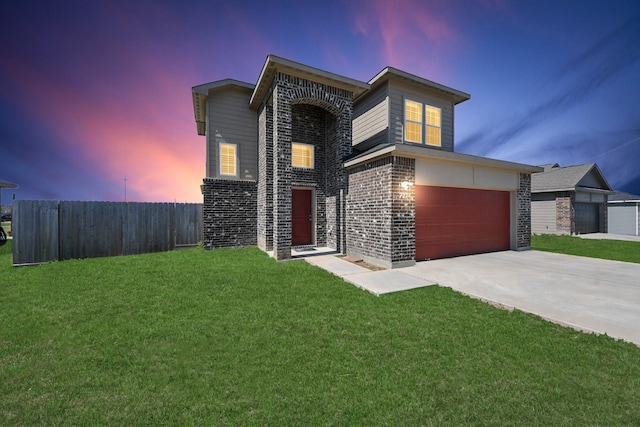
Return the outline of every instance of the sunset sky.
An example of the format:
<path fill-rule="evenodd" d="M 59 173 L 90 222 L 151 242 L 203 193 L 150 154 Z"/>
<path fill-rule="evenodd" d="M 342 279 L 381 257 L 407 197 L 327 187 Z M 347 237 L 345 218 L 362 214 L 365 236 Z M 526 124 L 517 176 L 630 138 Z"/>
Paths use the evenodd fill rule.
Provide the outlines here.
<path fill-rule="evenodd" d="M 597 162 L 613 188 L 640 194 L 640 1 L 586 1 L 429 0 L 259 1 L 24 1 L 5 2 L 0 20 L 0 179 L 18 184 L 19 189 L 2 191 L 2 203 L 9 203 L 14 192 L 17 199 L 95 200 L 123 201 L 126 177 L 127 201 L 160 201 L 201 202 L 200 185 L 205 173 L 205 139 L 196 133 L 190 87 L 228 77 L 255 84 L 268 53 L 366 82 L 388 65 L 471 94 L 471 99 L 456 107 L 455 144 L 459 152 L 530 164 L 558 163 L 563 166 Z"/>

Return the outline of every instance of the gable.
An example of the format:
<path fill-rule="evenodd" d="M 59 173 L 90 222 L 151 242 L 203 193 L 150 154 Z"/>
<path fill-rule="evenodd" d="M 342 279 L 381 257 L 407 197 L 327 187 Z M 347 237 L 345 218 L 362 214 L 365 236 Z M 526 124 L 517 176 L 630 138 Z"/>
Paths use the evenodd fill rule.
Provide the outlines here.
<path fill-rule="evenodd" d="M 577 183 L 577 186 L 582 187 L 598 189 L 611 190 L 611 189 L 601 173 L 594 167 Z"/>

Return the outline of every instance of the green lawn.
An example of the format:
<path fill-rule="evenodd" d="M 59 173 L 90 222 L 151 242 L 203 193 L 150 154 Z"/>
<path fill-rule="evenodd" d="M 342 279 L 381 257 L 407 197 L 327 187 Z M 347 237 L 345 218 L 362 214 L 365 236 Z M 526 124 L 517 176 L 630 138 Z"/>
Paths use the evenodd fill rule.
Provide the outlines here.
<path fill-rule="evenodd" d="M 532 248 L 538 250 L 561 253 L 589 257 L 640 263 L 640 242 L 630 241 L 603 240 L 583 239 L 575 236 L 543 235 L 532 235 Z"/>
<path fill-rule="evenodd" d="M 607 337 L 579 333 L 518 311 L 504 311 L 437 286 L 376 297 L 302 261 L 277 263 L 257 249 L 202 250 L 194 249 L 145 255 L 59 262 L 35 267 L 11 268 L 10 243 L 0 249 L 0 425 L 277 425 L 404 426 L 437 425 L 637 425 L 640 420 L 640 347 Z"/>

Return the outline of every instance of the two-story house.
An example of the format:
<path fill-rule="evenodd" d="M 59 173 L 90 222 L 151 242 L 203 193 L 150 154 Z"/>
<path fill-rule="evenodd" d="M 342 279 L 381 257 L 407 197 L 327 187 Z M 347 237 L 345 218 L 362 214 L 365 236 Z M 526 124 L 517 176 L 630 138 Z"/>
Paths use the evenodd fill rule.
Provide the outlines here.
<path fill-rule="evenodd" d="M 531 174 L 542 169 L 532 166 L 469 155 L 454 153 L 454 106 L 471 98 L 468 94 L 388 66 L 366 83 L 271 55 L 267 57 L 256 85 L 229 79 L 196 86 L 192 90 L 194 110 L 198 134 L 207 137 L 206 177 L 201 188 L 204 196 L 204 245 L 208 248 L 256 245 L 279 260 L 291 259 L 292 247 L 326 247 L 386 267 L 403 267 L 421 260 L 492 251 L 529 248 L 531 227 Z"/>

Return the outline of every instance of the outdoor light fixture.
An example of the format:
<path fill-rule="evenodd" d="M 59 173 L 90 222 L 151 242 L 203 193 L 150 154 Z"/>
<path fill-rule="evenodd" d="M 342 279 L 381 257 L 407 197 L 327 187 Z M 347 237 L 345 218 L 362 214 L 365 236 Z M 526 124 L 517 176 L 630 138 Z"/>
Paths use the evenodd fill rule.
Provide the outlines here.
<path fill-rule="evenodd" d="M 407 190 L 414 185 L 413 182 L 405 181 L 404 180 L 401 184 L 402 188 L 405 190 Z"/>

